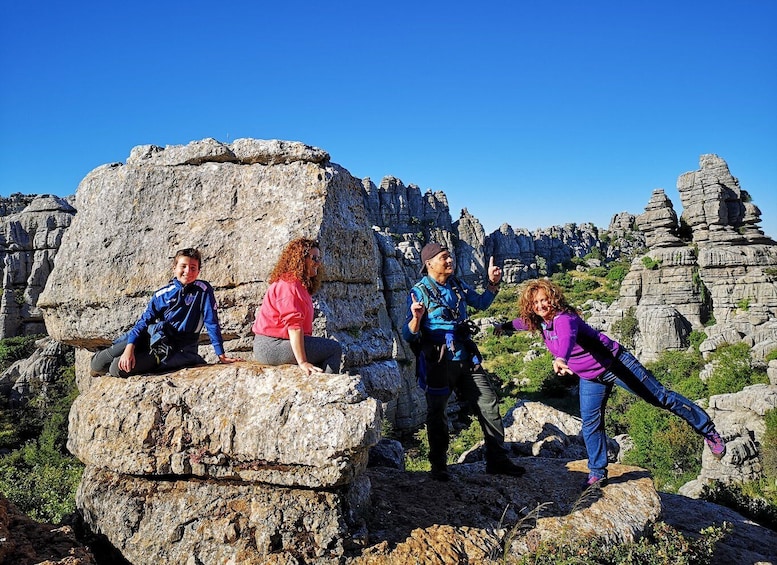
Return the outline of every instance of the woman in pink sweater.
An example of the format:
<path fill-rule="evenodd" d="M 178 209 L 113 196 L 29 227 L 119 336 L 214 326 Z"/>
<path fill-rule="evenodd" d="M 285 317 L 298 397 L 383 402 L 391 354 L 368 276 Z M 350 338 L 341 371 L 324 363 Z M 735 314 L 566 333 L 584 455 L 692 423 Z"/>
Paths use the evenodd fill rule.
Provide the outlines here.
<path fill-rule="evenodd" d="M 283 251 L 269 278 L 270 285 L 259 308 L 252 329 L 254 333 L 254 356 L 257 361 L 269 365 L 298 364 L 308 375 L 315 372 L 339 373 L 342 354 L 341 345 L 335 340 L 312 336 L 314 311 L 311 295 L 319 289 L 323 272 L 321 268 L 322 255 L 317 241 L 305 238 L 299 238 L 290 242 Z"/>

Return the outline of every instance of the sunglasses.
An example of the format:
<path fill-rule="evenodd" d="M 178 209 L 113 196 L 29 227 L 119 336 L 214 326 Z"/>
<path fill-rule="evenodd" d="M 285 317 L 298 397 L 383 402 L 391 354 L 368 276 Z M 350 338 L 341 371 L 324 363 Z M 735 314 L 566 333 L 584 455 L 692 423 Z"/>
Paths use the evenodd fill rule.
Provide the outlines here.
<path fill-rule="evenodd" d="M 321 263 L 322 259 L 320 255 L 311 255 L 307 256 L 314 262 L 317 263 Z"/>

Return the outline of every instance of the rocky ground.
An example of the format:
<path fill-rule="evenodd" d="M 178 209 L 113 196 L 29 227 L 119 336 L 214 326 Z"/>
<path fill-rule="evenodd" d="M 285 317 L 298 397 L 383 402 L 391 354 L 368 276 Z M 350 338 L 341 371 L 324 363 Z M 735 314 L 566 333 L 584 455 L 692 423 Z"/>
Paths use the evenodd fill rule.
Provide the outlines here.
<path fill-rule="evenodd" d="M 578 514 L 584 521 L 598 516 L 600 526 L 622 531 L 640 515 L 648 515 L 651 510 L 643 505 L 633 504 L 653 486 L 646 472 L 635 468 L 612 465 L 612 482 L 597 495 L 581 495 L 580 484 L 586 477 L 584 464 L 580 461 L 569 464 L 555 459 L 527 458 L 518 460 L 527 468 L 527 474 L 519 478 L 485 475 L 482 462 L 451 467 L 453 478 L 448 484 L 431 480 L 426 473 L 374 468 L 367 471 L 372 483 L 373 512 L 369 521 L 369 538 L 362 563 L 416 563 L 416 557 L 423 563 L 482 562 L 501 554 L 506 539 L 515 538 L 538 526 L 551 535 L 564 535 L 570 538 L 585 532 L 564 530 L 575 524 L 573 516 Z M 677 495 L 660 493 L 659 518 L 689 536 L 698 536 L 701 529 L 727 521 L 733 525 L 732 533 L 718 544 L 712 563 L 716 565 L 777 564 L 777 533 L 747 520 L 736 512 L 718 505 Z M 389 560 L 378 559 L 378 555 L 391 555 Z"/>
<path fill-rule="evenodd" d="M 580 483 L 585 477 L 583 462 L 566 463 L 557 459 L 526 458 L 517 460 L 527 468 L 527 474 L 519 478 L 485 475 L 482 462 L 451 466 L 452 480 L 446 483 L 432 481 L 425 472 L 408 472 L 379 467 L 366 471 L 372 485 L 372 508 L 368 514 L 367 529 L 356 536 L 348 560 L 354 564 L 453 563 L 503 562 L 500 557 L 506 541 L 522 540 L 535 543 L 541 538 L 537 526 L 551 534 L 554 528 L 569 528 L 572 515 L 596 516 L 610 527 L 622 529 L 639 516 L 643 519 L 655 511 L 650 504 L 631 507 L 637 493 L 643 497 L 652 484 L 646 472 L 631 467 L 615 466 L 611 483 L 600 493 L 581 496 Z M 36 523 L 21 513 L 3 498 L 0 502 L 0 563 L 82 565 L 117 563 L 118 556 L 107 552 L 94 536 L 86 538 L 79 529 Z M 717 546 L 713 565 L 777 564 L 777 533 L 750 522 L 735 512 L 717 505 L 677 495 L 660 493 L 659 518 L 688 535 L 697 535 L 701 529 L 726 521 L 733 525 L 733 532 Z M 525 536 L 533 527 L 536 533 Z"/>

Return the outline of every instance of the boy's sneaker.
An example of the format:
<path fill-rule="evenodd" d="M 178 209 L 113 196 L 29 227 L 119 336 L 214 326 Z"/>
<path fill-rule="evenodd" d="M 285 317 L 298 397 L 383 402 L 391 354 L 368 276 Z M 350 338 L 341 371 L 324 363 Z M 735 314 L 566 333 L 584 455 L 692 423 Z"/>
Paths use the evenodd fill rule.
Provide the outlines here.
<path fill-rule="evenodd" d="M 607 483 L 607 477 L 599 477 L 591 475 L 583 484 L 583 490 L 592 489 L 598 489 L 604 487 Z"/>
<path fill-rule="evenodd" d="M 705 441 L 709 448 L 711 452 L 717 459 L 721 459 L 725 455 L 726 451 L 726 447 L 725 443 L 718 432 L 715 431 L 705 436 Z"/>

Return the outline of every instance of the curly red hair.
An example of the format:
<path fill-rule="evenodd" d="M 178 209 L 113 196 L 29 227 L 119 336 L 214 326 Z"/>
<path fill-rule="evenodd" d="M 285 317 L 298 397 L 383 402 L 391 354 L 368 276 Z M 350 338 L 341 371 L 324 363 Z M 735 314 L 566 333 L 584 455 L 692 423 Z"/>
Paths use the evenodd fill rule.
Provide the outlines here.
<path fill-rule="evenodd" d="M 564 296 L 563 289 L 557 284 L 548 279 L 534 279 L 526 282 L 520 295 L 519 300 L 519 316 L 526 324 L 530 330 L 539 330 L 544 319 L 535 313 L 533 304 L 535 295 L 539 290 L 543 290 L 548 297 L 553 308 L 557 312 L 575 312 L 576 310 L 569 304 Z"/>
<path fill-rule="evenodd" d="M 288 243 L 281 254 L 269 278 L 269 283 L 271 284 L 281 279 L 293 278 L 299 281 L 303 284 L 310 294 L 314 294 L 321 287 L 321 280 L 323 273 L 323 266 L 320 265 L 316 277 L 308 277 L 305 260 L 313 249 L 320 249 L 318 242 L 314 240 L 306 238 L 298 238 Z"/>

